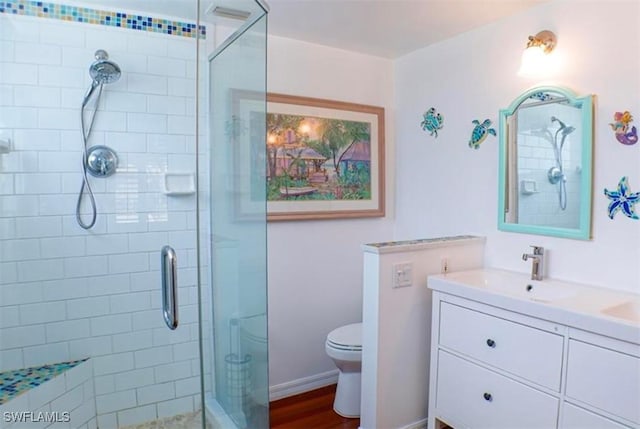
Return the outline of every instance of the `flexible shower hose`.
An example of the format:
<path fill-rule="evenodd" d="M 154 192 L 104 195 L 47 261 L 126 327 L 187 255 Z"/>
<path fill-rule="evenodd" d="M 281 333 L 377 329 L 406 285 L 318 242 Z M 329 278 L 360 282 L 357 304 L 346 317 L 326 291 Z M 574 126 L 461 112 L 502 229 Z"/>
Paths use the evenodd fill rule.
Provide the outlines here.
<path fill-rule="evenodd" d="M 82 152 L 82 182 L 77 201 L 76 208 L 76 219 L 79 226 L 86 230 L 93 228 L 97 219 L 97 208 L 95 198 L 88 179 L 87 165 L 88 159 L 88 142 L 92 132 L 94 123 L 96 117 L 103 88 L 103 83 L 98 84 L 94 80 L 83 101 L 80 113 L 82 138 L 83 143 Z M 90 201 L 91 207 L 91 220 L 88 224 L 83 221 L 81 215 L 81 209 L 82 201 L 85 189 Z M 98 88 L 97 96 L 93 112 L 90 116 L 88 127 L 85 124 L 85 111 L 97 87 Z"/>

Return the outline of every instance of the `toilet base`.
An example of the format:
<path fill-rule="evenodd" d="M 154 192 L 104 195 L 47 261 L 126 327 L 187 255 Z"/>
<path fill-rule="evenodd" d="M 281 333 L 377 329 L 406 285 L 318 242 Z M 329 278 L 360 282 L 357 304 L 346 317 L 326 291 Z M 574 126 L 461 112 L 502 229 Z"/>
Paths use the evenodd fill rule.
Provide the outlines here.
<path fill-rule="evenodd" d="M 334 404 L 333 408 L 336 413 L 343 417 L 350 418 L 358 418 L 360 414 L 361 384 L 361 372 L 344 372 L 340 371 L 338 381 Z"/>

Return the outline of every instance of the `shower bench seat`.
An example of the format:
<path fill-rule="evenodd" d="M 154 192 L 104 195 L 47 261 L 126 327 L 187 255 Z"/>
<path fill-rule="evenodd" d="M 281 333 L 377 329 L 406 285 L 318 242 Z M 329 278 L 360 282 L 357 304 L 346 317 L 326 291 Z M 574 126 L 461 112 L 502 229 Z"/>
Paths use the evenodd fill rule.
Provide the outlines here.
<path fill-rule="evenodd" d="M 68 421 L 71 428 L 86 428 L 95 426 L 96 413 L 94 395 L 92 362 L 88 359 L 56 363 L 39 366 L 0 372 L 0 414 L 3 418 L 2 428 L 11 428 L 15 422 L 25 423 L 45 420 L 53 422 Z"/>

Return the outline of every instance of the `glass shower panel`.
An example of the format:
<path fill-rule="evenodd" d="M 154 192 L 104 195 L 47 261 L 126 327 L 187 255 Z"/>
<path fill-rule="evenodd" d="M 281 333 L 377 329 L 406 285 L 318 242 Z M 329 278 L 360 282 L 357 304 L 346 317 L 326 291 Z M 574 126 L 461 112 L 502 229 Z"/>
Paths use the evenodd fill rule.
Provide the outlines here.
<path fill-rule="evenodd" d="M 207 218 L 201 214 L 200 224 L 210 221 L 211 230 L 210 239 L 201 244 L 201 254 L 210 253 L 211 266 L 206 279 L 209 289 L 203 292 L 211 301 L 211 307 L 203 300 L 203 319 L 208 319 L 213 341 L 204 347 L 205 403 L 208 411 L 219 416 L 216 422 L 224 427 L 260 429 L 268 427 L 267 291 L 266 256 L 265 133 L 266 100 L 266 15 L 263 14 L 249 27 L 232 43 L 212 57 L 209 64 L 210 112 L 209 122 L 210 182 L 211 197 Z"/>
<path fill-rule="evenodd" d="M 41 410 L 69 414 L 68 427 L 121 428 L 155 420 L 160 427 L 182 427 L 186 420 L 201 428 L 201 399 L 196 239 L 196 201 L 192 184 L 196 166 L 196 46 L 200 32 L 196 22 L 197 0 L 180 0 L 159 2 L 89 1 L 77 8 L 76 2 L 15 0 L 0 3 L 0 411 L 33 412 Z M 85 145 L 89 148 L 102 145 L 113 148 L 119 159 L 115 174 L 107 177 L 88 176 L 97 208 L 96 224 L 86 231 L 76 221 L 76 204 L 82 180 L 83 143 L 80 114 L 84 99 L 88 117 L 95 110 L 94 127 Z M 179 326 L 172 332 L 163 324 L 160 251 L 167 243 L 177 251 Z M 120 67 L 121 77 L 100 87 L 89 71 L 100 48 Z M 79 210 L 86 226 L 91 222 L 92 210 L 86 190 Z M 148 9 L 131 10 L 134 4 Z"/>

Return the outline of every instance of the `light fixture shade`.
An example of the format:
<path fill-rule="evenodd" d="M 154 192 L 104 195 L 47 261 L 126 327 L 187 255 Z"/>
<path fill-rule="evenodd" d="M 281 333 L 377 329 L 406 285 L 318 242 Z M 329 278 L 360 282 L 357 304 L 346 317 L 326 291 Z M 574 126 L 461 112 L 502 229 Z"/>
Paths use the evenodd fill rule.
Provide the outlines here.
<path fill-rule="evenodd" d="M 557 39 L 554 33 L 545 29 L 534 36 L 529 36 L 527 45 L 522 55 L 521 65 L 517 75 L 528 77 L 539 77 L 544 75 L 551 71 L 553 62 L 549 56 L 555 47 Z"/>
<path fill-rule="evenodd" d="M 544 74 L 546 59 L 546 55 L 543 49 L 538 46 L 533 46 L 525 49 L 522 55 L 521 64 L 518 74 L 519 76 L 528 77 L 535 77 Z"/>

